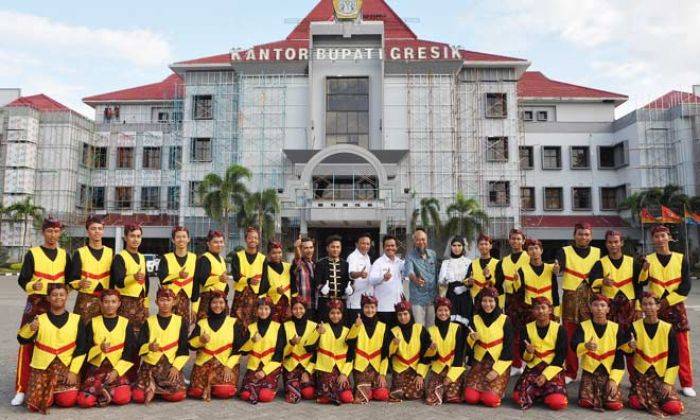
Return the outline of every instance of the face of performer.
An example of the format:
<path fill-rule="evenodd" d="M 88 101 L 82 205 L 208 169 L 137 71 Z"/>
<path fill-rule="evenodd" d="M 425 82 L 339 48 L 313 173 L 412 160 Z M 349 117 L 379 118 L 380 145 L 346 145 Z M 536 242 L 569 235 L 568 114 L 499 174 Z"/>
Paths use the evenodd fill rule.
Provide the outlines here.
<path fill-rule="evenodd" d="M 519 233 L 514 233 L 509 236 L 509 244 L 513 252 L 519 252 L 523 251 L 524 240 L 523 236 Z"/>
<path fill-rule="evenodd" d="M 91 223 L 87 229 L 87 235 L 90 243 L 101 243 L 104 233 L 104 225 L 100 223 Z"/>
<path fill-rule="evenodd" d="M 190 239 L 189 235 L 187 231 L 176 231 L 172 240 L 177 250 L 183 250 L 187 249 L 187 247 L 190 241 Z"/>
<path fill-rule="evenodd" d="M 366 317 L 371 318 L 372 318 L 376 315 L 377 311 L 377 305 L 373 303 L 366 303 L 363 307 L 363 313 Z"/>
<path fill-rule="evenodd" d="M 293 305 L 292 310 L 292 314 L 296 319 L 300 319 L 304 316 L 306 311 L 306 307 L 302 304 L 297 302 Z"/>
<path fill-rule="evenodd" d="M 641 306 L 643 311 L 646 318 L 654 319 L 657 317 L 658 309 L 659 309 L 657 301 L 652 297 L 645 297 L 642 299 Z"/>
<path fill-rule="evenodd" d="M 590 245 L 592 237 L 592 233 L 590 229 L 580 228 L 575 231 L 574 237 L 575 245 L 580 248 L 584 248 Z"/>
<path fill-rule="evenodd" d="M 424 251 L 427 247 L 428 246 L 427 235 L 424 231 L 416 231 L 413 236 L 414 243 L 414 247 L 420 251 Z"/>
<path fill-rule="evenodd" d="M 222 252 L 224 245 L 224 241 L 223 237 L 214 237 L 207 243 L 209 252 L 216 254 L 218 254 Z"/>
<path fill-rule="evenodd" d="M 542 252 L 542 248 L 538 245 L 530 245 L 529 247 L 528 245 L 527 253 L 530 258 L 531 261 L 538 263 L 541 261 Z"/>
<path fill-rule="evenodd" d="M 173 306 L 175 302 L 173 298 L 169 296 L 162 296 L 158 297 L 156 302 L 159 310 L 159 315 L 163 316 L 167 316 L 171 315 Z"/>
<path fill-rule="evenodd" d="M 485 258 L 490 256 L 490 252 L 492 248 L 492 244 L 488 241 L 486 240 L 482 240 L 478 242 L 478 249 L 482 258 Z"/>
<path fill-rule="evenodd" d="M 342 318 L 342 312 L 338 309 L 334 308 L 329 311 L 329 319 L 333 324 L 337 324 L 341 322 Z"/>
<path fill-rule="evenodd" d="M 307 260 L 311 260 L 313 257 L 315 251 L 315 247 L 313 241 L 309 240 L 309 241 L 302 242 L 301 247 L 301 253 L 303 258 Z"/>
<path fill-rule="evenodd" d="M 332 241 L 327 247 L 327 252 L 329 256 L 330 257 L 336 259 L 340 257 L 342 246 L 340 241 Z"/>
<path fill-rule="evenodd" d="M 44 239 L 44 245 L 49 248 L 53 248 L 57 247 L 61 235 L 62 229 L 57 227 L 48 227 L 42 231 Z"/>
<path fill-rule="evenodd" d="M 138 250 L 139 247 L 142 241 L 142 232 L 140 229 L 136 229 L 127 233 L 125 236 L 125 242 L 127 248 L 133 251 Z"/>
<path fill-rule="evenodd" d="M 274 247 L 269 251 L 268 256 L 270 262 L 275 263 L 280 263 L 282 260 L 282 249 L 280 248 Z"/>
<path fill-rule="evenodd" d="M 108 295 L 101 298 L 101 309 L 103 317 L 111 318 L 115 317 L 119 308 L 121 304 L 120 298 L 115 295 Z"/>
<path fill-rule="evenodd" d="M 666 249 L 669 247 L 669 243 L 671 239 L 671 237 L 669 233 L 664 231 L 658 231 L 660 232 L 656 232 L 653 236 L 653 241 L 655 246 L 660 249 Z"/>
<path fill-rule="evenodd" d="M 594 319 L 598 323 L 603 323 L 606 321 L 608 312 L 609 312 L 609 307 L 607 302 L 600 300 L 596 300 L 591 303 L 591 313 Z"/>
<path fill-rule="evenodd" d="M 247 232 L 245 237 L 246 247 L 249 251 L 256 250 L 259 244 L 259 236 L 257 231 L 252 230 L 248 232 Z"/>
<path fill-rule="evenodd" d="M 59 313 L 63 312 L 65 309 L 65 305 L 67 298 L 67 290 L 64 288 L 53 288 L 48 297 L 48 299 L 52 312 Z"/>
<path fill-rule="evenodd" d="M 461 242 L 453 242 L 451 245 L 451 250 L 454 255 L 462 255 L 464 248 Z"/>
<path fill-rule="evenodd" d="M 220 297 L 216 297 L 210 301 L 210 308 L 213 313 L 218 315 L 224 312 L 226 308 L 226 301 L 224 298 Z"/>
<path fill-rule="evenodd" d="M 384 242 L 384 246 L 383 247 L 385 255 L 389 258 L 394 258 L 396 254 L 397 250 L 397 248 L 396 241 L 393 239 L 389 239 Z"/>
<path fill-rule="evenodd" d="M 549 322 L 552 309 L 550 305 L 542 303 L 544 304 L 539 304 L 534 306 L 532 310 L 536 319 L 540 323 L 545 323 Z"/>
<path fill-rule="evenodd" d="M 438 319 L 442 321 L 446 321 L 450 318 L 451 314 L 450 310 L 447 306 L 441 305 L 436 310 L 436 316 Z"/>
<path fill-rule="evenodd" d="M 371 245 L 371 241 L 369 237 L 362 237 L 357 240 L 356 246 L 359 251 L 364 255 L 365 255 L 369 252 Z"/>
<path fill-rule="evenodd" d="M 618 259 L 622 252 L 622 248 L 624 243 L 619 235 L 609 235 L 606 240 L 606 246 L 609 255 L 614 257 Z"/>
<path fill-rule="evenodd" d="M 485 313 L 491 313 L 496 307 L 496 301 L 493 297 L 489 296 L 482 296 L 481 301 L 481 306 Z"/>
<path fill-rule="evenodd" d="M 270 316 L 271 310 L 270 306 L 266 304 L 259 304 L 257 308 L 257 313 L 258 319 L 266 319 Z"/>
<path fill-rule="evenodd" d="M 410 311 L 399 311 L 398 313 L 397 311 L 397 316 L 398 322 L 402 325 L 406 325 L 410 322 L 411 316 L 409 312 Z"/>

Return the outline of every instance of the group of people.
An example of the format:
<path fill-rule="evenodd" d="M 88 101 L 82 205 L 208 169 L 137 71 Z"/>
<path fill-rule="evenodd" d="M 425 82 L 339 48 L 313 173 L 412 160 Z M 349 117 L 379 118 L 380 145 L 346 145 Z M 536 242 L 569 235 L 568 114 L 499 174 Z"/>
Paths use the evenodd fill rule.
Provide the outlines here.
<path fill-rule="evenodd" d="M 185 399 L 240 398 L 253 404 L 274 400 L 281 376 L 285 402 L 313 400 L 324 405 L 424 399 L 427 404 L 461 403 L 500 407 L 511 376 L 518 376 L 512 398 L 524 410 L 540 402 L 557 411 L 568 406 L 566 388 L 581 372 L 578 405 L 598 411 L 623 409 L 620 384 L 626 368 L 632 385 L 627 405 L 657 414 L 681 414 L 684 408 L 674 384 L 679 375 L 683 394 L 694 397 L 688 337 L 689 326 L 684 303 L 690 289 L 689 267 L 683 255 L 669 250 L 670 230 L 660 225 L 652 230 L 656 252 L 638 260 L 623 254 L 623 235 L 612 230 L 605 234 L 606 255 L 591 245 L 592 229 L 587 225 L 575 225 L 573 243 L 559 250 L 553 264 L 542 261 L 543 243 L 514 228 L 509 234 L 510 254 L 499 260 L 491 256 L 492 239 L 483 234 L 476 240 L 480 258 L 467 259 L 465 240 L 457 237 L 450 242 L 450 256 L 440 263 L 421 228 L 413 233 L 414 248 L 402 260 L 397 254 L 397 239 L 387 234 L 382 240 L 383 254 L 373 262 L 370 257 L 371 236 L 361 235 L 348 259 L 342 259 L 342 238 L 333 235 L 326 239 L 327 256 L 317 261 L 314 241 L 300 237 L 295 244 L 294 262 L 284 262 L 281 243 L 272 241 L 261 254 L 257 229 L 245 230 L 245 248 L 234 254 L 229 268 L 223 256 L 224 236 L 218 231 L 208 232 L 206 252 L 199 256 L 189 252 L 190 236 L 186 227 L 175 227 L 172 232 L 173 250 L 159 260 L 155 315 L 149 315 L 149 286 L 144 257 L 139 251 L 143 230 L 134 224 L 124 228 L 124 250 L 117 254 L 101 243 L 105 225 L 98 216 L 86 220 L 88 243 L 70 256 L 58 246 L 62 223 L 49 217 L 42 226 L 44 244 L 28 250 L 17 282 L 28 295 L 17 338 L 20 344 L 14 405 L 25 403 L 30 410 L 46 413 L 50 406 L 100 406 L 150 402 L 155 398 L 173 402 Z M 69 289 L 78 293 L 72 314 L 65 309 Z M 193 351 L 195 356 L 189 381 L 182 372 Z M 404 296 L 404 280 L 409 282 L 409 297 Z M 242 357 L 247 357 L 240 387 Z M 560 299 L 559 276 L 564 290 Z"/>

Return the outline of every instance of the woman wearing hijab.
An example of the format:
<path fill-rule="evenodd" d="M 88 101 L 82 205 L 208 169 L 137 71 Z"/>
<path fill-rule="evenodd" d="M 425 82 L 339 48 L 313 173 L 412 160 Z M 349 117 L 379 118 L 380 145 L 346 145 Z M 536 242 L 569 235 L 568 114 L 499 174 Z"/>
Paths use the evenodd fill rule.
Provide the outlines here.
<path fill-rule="evenodd" d="M 318 387 L 317 396 L 317 403 L 338 405 L 352 403 L 354 398 L 349 380 L 349 376 L 352 370 L 354 354 L 348 346 L 346 339 L 349 332 L 343 321 L 344 306 L 342 301 L 338 299 L 333 299 L 328 302 L 327 324 L 322 319 L 316 328 L 319 335 L 318 348 L 312 361 L 315 365 L 316 381 Z"/>
<path fill-rule="evenodd" d="M 512 360 L 512 343 L 514 332 L 510 320 L 498 306 L 499 292 L 493 287 L 486 287 L 481 292 L 480 306 L 473 318 L 473 325 L 467 341 L 472 350 L 471 367 L 465 378 L 465 399 L 468 404 L 482 404 L 489 407 L 497 407 L 501 405 L 501 401 L 506 390 L 508 382 Z"/>
<path fill-rule="evenodd" d="M 313 379 L 314 365 L 311 361 L 316 348 L 319 335 L 316 329 L 317 324 L 309 320 L 306 313 L 306 302 L 302 297 L 294 296 L 291 302 L 292 319 L 284 323 L 285 334 L 287 339 L 283 364 L 283 376 L 285 392 L 285 400 L 290 403 L 299 403 L 302 399 L 307 400 L 313 399 L 316 393 L 315 384 Z"/>
<path fill-rule="evenodd" d="M 450 258 L 443 261 L 439 274 L 438 281 L 441 286 L 447 286 L 447 292 L 446 296 L 452 304 L 451 320 L 468 327 L 472 315 L 473 305 L 473 300 L 465 283 L 471 262 L 465 255 L 466 249 L 464 238 L 455 235 L 450 244 Z"/>
<path fill-rule="evenodd" d="M 412 315 L 410 302 L 403 300 L 395 305 L 396 325 L 391 331 L 392 339 L 390 351 L 391 357 L 392 381 L 389 402 L 400 402 L 404 400 L 416 400 L 421 399 L 424 393 L 424 381 L 429 369 L 429 360 L 424 356 L 431 344 L 430 334 L 424 326 L 415 322 Z"/>

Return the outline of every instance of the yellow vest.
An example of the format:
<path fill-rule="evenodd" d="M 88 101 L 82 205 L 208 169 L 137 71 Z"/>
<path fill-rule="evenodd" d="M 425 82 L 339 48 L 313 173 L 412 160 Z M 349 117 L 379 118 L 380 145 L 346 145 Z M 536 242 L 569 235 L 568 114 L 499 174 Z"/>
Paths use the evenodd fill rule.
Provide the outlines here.
<path fill-rule="evenodd" d="M 126 333 L 129 320 L 122 316 L 118 316 L 117 324 L 113 330 L 109 332 L 104 323 L 104 318 L 100 315 L 91 319 L 93 335 L 93 343 L 88 343 L 91 347 L 88 353 L 88 362 L 97 367 L 101 366 L 105 359 L 109 360 L 111 366 L 115 369 L 123 363 L 128 363 L 127 370 L 133 363 L 122 361 L 122 357 L 127 338 Z M 110 347 L 103 352 L 101 346 L 104 342 L 109 343 Z"/>
<path fill-rule="evenodd" d="M 140 252 L 138 255 L 139 263 L 136 263 L 133 258 L 128 252 L 127 250 L 122 250 L 119 255 L 123 258 L 125 269 L 124 288 L 116 288 L 122 295 L 132 297 L 145 297 L 146 290 L 145 287 L 145 281 L 148 281 L 147 277 L 142 283 L 136 280 L 135 275 L 139 273 L 146 273 L 145 257 Z"/>
<path fill-rule="evenodd" d="M 521 282 L 515 282 L 515 275 L 520 268 L 529 265 L 530 258 L 526 252 L 522 252 L 518 260 L 514 263 L 510 255 L 506 256 L 501 262 L 501 266 L 504 277 L 503 289 L 506 294 L 512 294 L 519 290 Z"/>
<path fill-rule="evenodd" d="M 235 292 L 242 292 L 248 284 L 247 279 L 262 275 L 263 268 L 263 264 L 265 260 L 265 255 L 260 252 L 259 251 L 253 263 L 249 264 L 247 260 L 245 250 L 241 250 L 236 255 L 239 261 L 240 277 L 235 285 Z M 250 285 L 251 289 L 257 294 L 259 294 L 259 283 L 256 285 Z"/>
<path fill-rule="evenodd" d="M 308 373 L 313 373 L 313 364 L 311 363 L 312 353 L 307 352 L 305 346 L 313 344 L 317 341 L 319 336 L 316 330 L 316 323 L 312 321 L 307 320 L 305 330 L 298 343 L 294 347 L 289 344 L 285 350 L 285 357 L 283 366 L 287 372 L 292 372 L 300 363 Z M 287 340 L 290 340 L 296 336 L 296 328 L 293 321 L 286 321 L 284 325 Z"/>
<path fill-rule="evenodd" d="M 205 334 L 209 334 L 210 341 L 205 345 L 197 350 L 195 362 L 196 366 L 201 366 L 208 362 L 213 357 L 217 359 L 222 365 L 227 366 L 229 364 L 234 341 L 234 327 L 237 320 L 232 317 L 226 317 L 220 328 L 216 332 L 211 328 L 207 319 L 200 319 L 197 324 L 200 329 L 200 335 Z M 234 355 L 235 361 L 232 366 L 238 365 L 239 355 Z"/>
<path fill-rule="evenodd" d="M 544 263 L 544 268 L 541 275 L 537 275 L 537 274 L 529 263 L 521 267 L 524 277 L 521 281 L 524 288 L 524 302 L 530 306 L 533 298 L 542 296 L 547 298 L 553 304 L 553 292 L 558 294 L 558 291 L 552 291 L 552 269 L 553 265 Z"/>
<path fill-rule="evenodd" d="M 592 320 L 587 320 L 580 323 L 584 333 L 584 340 L 582 345 L 592 340 L 598 345 L 595 353 L 588 350 L 581 356 L 581 366 L 583 370 L 593 374 L 601 363 L 609 374 L 611 372 L 617 348 L 617 335 L 619 327 L 617 323 L 610 321 L 607 322 L 605 332 L 601 338 L 595 332 Z"/>
<path fill-rule="evenodd" d="M 100 260 L 95 259 L 88 246 L 84 246 L 78 249 L 78 253 L 80 257 L 81 265 L 81 280 L 85 279 L 90 281 L 90 285 L 86 288 L 81 288 L 78 292 L 92 294 L 100 284 L 104 290 L 109 288 L 110 275 L 110 270 L 113 258 L 113 250 L 108 247 L 103 247 L 103 252 Z M 74 281 L 77 283 L 80 281 Z"/>
<path fill-rule="evenodd" d="M 258 331 L 257 322 L 256 322 L 248 326 L 250 338 L 249 341 L 251 344 L 247 366 L 247 369 L 252 370 L 257 370 L 262 365 L 266 365 L 271 362 L 276 349 L 277 339 L 281 325 L 277 322 L 271 320 L 266 332 L 258 342 L 252 344 L 252 338 Z"/>
<path fill-rule="evenodd" d="M 46 314 L 38 315 L 39 327 L 34 345 L 31 363 L 31 367 L 36 369 L 45 370 L 53 361 L 57 357 L 66 367 L 70 366 L 75 348 L 78 331 L 80 324 L 80 316 L 69 312 L 67 322 L 63 327 L 59 328 L 52 323 Z"/>
<path fill-rule="evenodd" d="M 409 368 L 413 368 L 417 373 L 418 369 L 418 365 L 421 357 L 420 351 L 421 347 L 420 335 L 423 328 L 421 324 L 414 323 L 412 327 L 411 338 L 408 342 L 405 341 L 400 326 L 393 327 L 391 331 L 394 337 L 398 339 L 399 343 L 391 359 L 393 372 L 401 373 Z"/>
<path fill-rule="evenodd" d="M 486 354 L 489 353 L 494 361 L 498 361 L 500 357 L 503 348 L 504 334 L 504 326 L 507 316 L 502 314 L 487 328 L 480 315 L 474 315 L 474 323 L 475 331 L 479 333 L 480 338 L 474 347 L 474 356 L 477 361 L 482 361 Z"/>
<path fill-rule="evenodd" d="M 620 290 L 629 300 L 635 299 L 634 282 L 633 276 L 634 274 L 634 261 L 632 257 L 625 255 L 619 269 L 614 266 L 608 256 L 603 257 L 600 261 L 603 269 L 603 276 L 607 276 L 613 280 L 614 280 L 615 284 L 611 286 L 601 285 L 601 293 L 608 298 L 614 298 Z"/>
<path fill-rule="evenodd" d="M 562 287 L 564 290 L 575 291 L 584 280 L 587 279 L 590 272 L 593 266 L 600 258 L 600 249 L 596 247 L 590 247 L 589 255 L 585 258 L 581 258 L 575 251 L 572 246 L 567 246 L 563 248 L 566 259 Z"/>
<path fill-rule="evenodd" d="M 291 278 L 290 274 L 291 268 L 291 264 L 282 261 L 283 271 L 280 275 L 274 270 L 268 266 L 267 269 L 267 276 L 270 287 L 268 294 L 274 304 L 277 304 L 282 296 L 286 296 L 288 301 L 291 302 Z M 277 288 L 282 287 L 284 291 L 282 295 L 278 293 Z"/>
<path fill-rule="evenodd" d="M 184 266 L 180 266 L 177 260 L 175 253 L 171 252 L 164 255 L 168 269 L 168 274 L 163 281 L 164 286 L 172 290 L 177 295 L 181 289 L 184 291 L 188 297 L 192 297 L 193 285 L 193 278 L 195 269 L 196 257 L 195 253 L 188 252 Z M 188 273 L 188 277 L 184 279 L 180 279 L 179 273 L 183 270 Z"/>
<path fill-rule="evenodd" d="M 381 373 L 380 368 L 382 361 L 381 352 L 382 354 L 382 347 L 386 330 L 386 324 L 380 321 L 376 321 L 374 333 L 370 338 L 363 324 L 354 328 L 358 328 L 357 341 L 355 351 L 354 369 L 360 372 L 365 372 L 368 366 L 372 366 L 377 372 Z"/>
<path fill-rule="evenodd" d="M 164 355 L 172 365 L 177 355 L 180 333 L 182 322 L 182 318 L 178 315 L 173 314 L 169 323 L 165 330 L 161 329 L 156 315 L 150 316 L 147 320 L 149 331 L 149 341 L 143 345 L 140 352 L 143 356 L 143 361 L 151 365 L 156 365 L 163 355 Z M 156 342 L 159 346 L 159 351 L 154 352 L 147 349 L 151 342 Z"/>
<path fill-rule="evenodd" d="M 314 370 L 331 373 L 336 365 L 341 373 L 348 375 L 352 365 L 346 362 L 348 347 L 346 341 L 349 330 L 347 327 L 342 327 L 342 331 L 339 338 L 336 338 L 330 326 L 326 324 L 325 328 L 326 332 L 323 334 L 319 334 L 316 365 Z"/>
<path fill-rule="evenodd" d="M 531 360 L 526 363 L 528 367 L 533 368 L 543 361 L 547 366 L 551 364 L 555 356 L 556 342 L 560 324 L 554 321 L 550 321 L 547 333 L 543 339 L 539 337 L 535 320 L 526 326 L 530 342 L 535 348 L 535 352 Z"/>
<path fill-rule="evenodd" d="M 495 269 L 497 264 L 499 260 L 492 257 L 487 265 L 490 272 L 491 278 L 488 282 L 486 279 L 483 270 L 481 267 L 480 260 L 479 258 L 472 260 L 471 264 L 472 272 L 471 276 L 474 280 L 473 284 L 470 289 L 472 297 L 473 298 L 484 288 L 489 284 L 493 285 L 495 282 Z"/>
<path fill-rule="evenodd" d="M 211 269 L 210 274 L 205 283 L 202 289 L 202 292 L 210 292 L 216 290 L 225 291 L 228 283 L 222 282 L 219 277 L 227 271 L 225 260 L 216 257 L 209 252 L 206 252 L 202 255 L 209 260 Z"/>
<path fill-rule="evenodd" d="M 439 374 L 446 367 L 450 367 L 452 364 L 454 359 L 457 342 L 456 341 L 458 329 L 458 324 L 454 323 L 450 323 L 446 337 L 443 339 L 437 326 L 430 327 L 429 331 L 432 341 L 436 344 L 437 352 L 435 360 L 431 363 L 431 368 L 434 372 Z"/>
<path fill-rule="evenodd" d="M 668 337 L 672 328 L 670 324 L 664 321 L 659 320 L 659 324 L 655 335 L 653 339 L 648 336 L 644 327 L 643 318 L 632 323 L 635 334 L 637 348 L 634 355 L 633 364 L 636 370 L 643 374 L 651 367 L 653 366 L 657 374 L 662 378 L 666 373 L 669 350 L 668 345 Z"/>
<path fill-rule="evenodd" d="M 31 280 L 27 285 L 26 289 L 29 295 L 47 295 L 48 284 L 53 283 L 65 283 L 65 270 L 67 259 L 67 255 L 65 250 L 61 248 L 57 248 L 57 255 L 54 261 L 49 259 L 40 247 L 33 247 L 28 251 L 32 253 L 34 264 L 34 272 Z M 31 285 L 37 282 L 41 285 L 41 289 L 36 292 Z"/>
<path fill-rule="evenodd" d="M 656 298 L 660 299 L 667 290 L 670 293 L 676 290 L 682 281 L 682 272 L 683 254 L 673 252 L 669 262 L 664 268 L 659 260 L 655 252 L 647 256 L 647 260 L 649 264 L 648 276 L 649 280 L 649 290 Z"/>

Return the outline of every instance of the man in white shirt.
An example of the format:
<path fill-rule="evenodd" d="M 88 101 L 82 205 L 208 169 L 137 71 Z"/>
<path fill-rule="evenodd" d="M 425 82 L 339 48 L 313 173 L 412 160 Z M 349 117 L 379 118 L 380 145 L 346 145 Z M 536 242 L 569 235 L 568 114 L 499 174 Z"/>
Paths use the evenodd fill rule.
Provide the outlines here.
<path fill-rule="evenodd" d="M 353 283 L 353 293 L 347 297 L 347 306 L 345 320 L 348 326 L 355 322 L 357 315 L 361 313 L 361 296 L 364 294 L 372 295 L 372 289 L 368 279 L 371 263 L 369 255 L 369 251 L 371 247 L 371 238 L 369 234 L 363 233 L 356 239 L 356 248 L 346 259 L 349 266 L 349 275 Z"/>
<path fill-rule="evenodd" d="M 389 329 L 396 325 L 394 305 L 398 303 L 402 300 L 403 292 L 402 271 L 405 262 L 396 255 L 397 249 L 397 242 L 396 238 L 390 235 L 386 235 L 382 241 L 384 253 L 372 265 L 369 276 L 369 283 L 374 289 L 374 295 L 378 300 L 378 316 L 380 320 L 386 324 Z"/>

